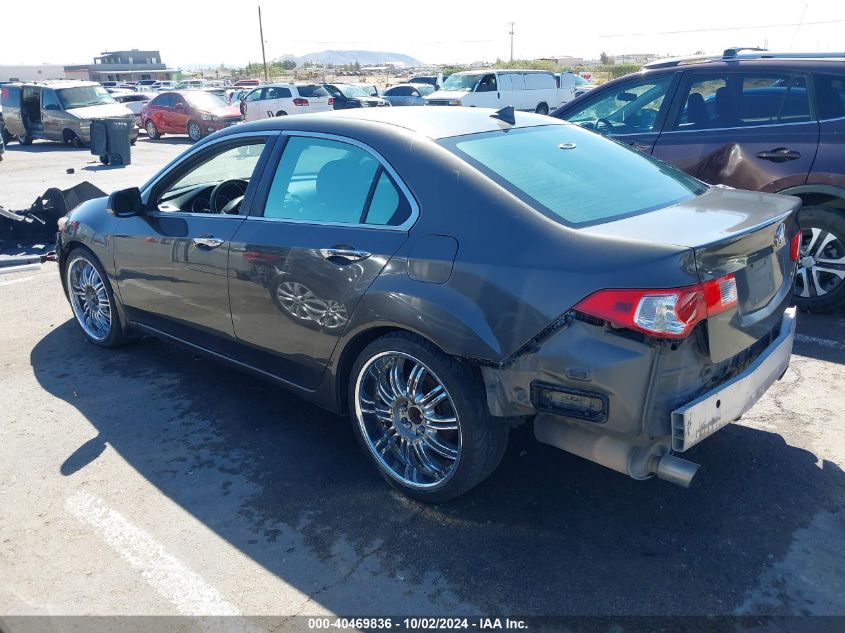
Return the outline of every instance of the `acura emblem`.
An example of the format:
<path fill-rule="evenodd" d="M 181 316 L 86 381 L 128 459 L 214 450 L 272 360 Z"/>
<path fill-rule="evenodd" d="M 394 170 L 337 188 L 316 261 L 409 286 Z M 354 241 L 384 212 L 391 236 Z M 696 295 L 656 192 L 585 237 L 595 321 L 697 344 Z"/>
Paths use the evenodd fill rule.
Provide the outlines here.
<path fill-rule="evenodd" d="M 786 242 L 785 231 L 786 231 L 784 223 L 781 223 L 777 228 L 775 232 L 774 241 L 774 247 L 779 248 L 783 246 Z"/>

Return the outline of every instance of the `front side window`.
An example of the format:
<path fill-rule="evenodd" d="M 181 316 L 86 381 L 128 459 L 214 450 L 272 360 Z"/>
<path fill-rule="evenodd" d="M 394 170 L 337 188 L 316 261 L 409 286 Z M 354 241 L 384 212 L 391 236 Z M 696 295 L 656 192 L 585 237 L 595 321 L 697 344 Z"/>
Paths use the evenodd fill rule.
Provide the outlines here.
<path fill-rule="evenodd" d="M 395 184 L 374 156 L 362 148 L 335 140 L 306 137 L 291 137 L 288 141 L 276 171 L 264 210 L 264 217 L 322 223 L 365 224 L 399 226 L 410 217 L 410 208 L 404 196 L 400 194 Z"/>
<path fill-rule="evenodd" d="M 503 187 L 539 211 L 554 219 L 570 225 L 594 224 L 677 204 L 703 193 L 707 187 L 686 174 L 649 156 L 575 126 L 563 125 L 549 125 L 477 134 L 446 139 L 440 143 Z"/>
<path fill-rule="evenodd" d="M 247 102 L 251 102 L 260 100 L 263 92 L 266 91 L 263 89 L 255 89 L 247 94 L 244 100 Z"/>
<path fill-rule="evenodd" d="M 596 95 L 580 108 L 567 115 L 567 120 L 589 129 L 611 134 L 647 133 L 653 131 L 672 79 L 672 75 L 668 74 L 602 90 L 601 94 Z"/>
<path fill-rule="evenodd" d="M 810 120 L 809 98 L 804 77 L 792 77 L 784 75 L 755 75 L 735 73 L 697 74 L 688 79 L 681 93 L 684 104 L 674 125 L 675 130 L 696 129 L 719 129 L 805 122 Z"/>
<path fill-rule="evenodd" d="M 238 213 L 240 203 L 245 193 L 266 144 L 266 140 L 248 139 L 233 145 L 229 143 L 221 143 L 219 147 L 209 147 L 198 162 L 194 163 L 174 181 L 166 186 L 158 196 L 155 205 L 159 211 L 176 211 L 204 213 Z"/>
<path fill-rule="evenodd" d="M 61 108 L 55 91 L 50 89 L 44 89 L 42 92 L 42 108 L 45 110 L 60 110 Z"/>

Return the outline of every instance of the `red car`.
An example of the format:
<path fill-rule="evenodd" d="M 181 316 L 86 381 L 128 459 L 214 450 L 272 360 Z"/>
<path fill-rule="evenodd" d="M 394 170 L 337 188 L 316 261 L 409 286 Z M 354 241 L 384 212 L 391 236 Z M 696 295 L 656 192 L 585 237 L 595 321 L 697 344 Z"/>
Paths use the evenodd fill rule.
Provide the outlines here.
<path fill-rule="evenodd" d="M 236 87 L 256 87 L 260 85 L 259 79 L 242 79 L 237 81 L 234 85 Z"/>
<path fill-rule="evenodd" d="M 229 106 L 219 97 L 209 92 L 197 90 L 162 92 L 142 107 L 140 112 L 142 124 L 150 139 L 156 140 L 163 134 L 187 134 L 193 141 L 197 141 L 206 135 L 238 123 L 243 119 L 238 106 Z"/>

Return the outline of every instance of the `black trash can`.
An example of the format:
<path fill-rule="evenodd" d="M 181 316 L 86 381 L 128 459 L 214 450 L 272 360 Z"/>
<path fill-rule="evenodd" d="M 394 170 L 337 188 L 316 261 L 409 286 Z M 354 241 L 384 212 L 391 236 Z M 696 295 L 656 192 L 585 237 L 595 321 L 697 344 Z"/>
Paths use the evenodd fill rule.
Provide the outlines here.
<path fill-rule="evenodd" d="M 102 164 L 123 165 L 129 165 L 131 161 L 131 142 L 130 138 L 134 123 L 126 119 L 108 119 L 92 120 L 90 127 L 90 141 L 91 154 L 99 156 Z"/>

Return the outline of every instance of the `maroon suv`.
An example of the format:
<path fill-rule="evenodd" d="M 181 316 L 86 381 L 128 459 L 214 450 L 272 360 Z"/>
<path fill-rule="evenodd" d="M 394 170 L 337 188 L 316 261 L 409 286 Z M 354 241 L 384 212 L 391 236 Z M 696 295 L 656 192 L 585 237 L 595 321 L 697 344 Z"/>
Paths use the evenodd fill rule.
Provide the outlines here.
<path fill-rule="evenodd" d="M 603 84 L 556 110 L 552 115 L 613 137 L 676 166 L 707 183 L 797 196 L 804 200 L 800 220 L 803 231 L 795 293 L 799 308 L 820 312 L 845 305 L 845 54 L 776 54 L 763 51 L 744 53 L 739 49 L 729 49 L 720 57 L 663 60 L 646 65 L 643 71 Z"/>

